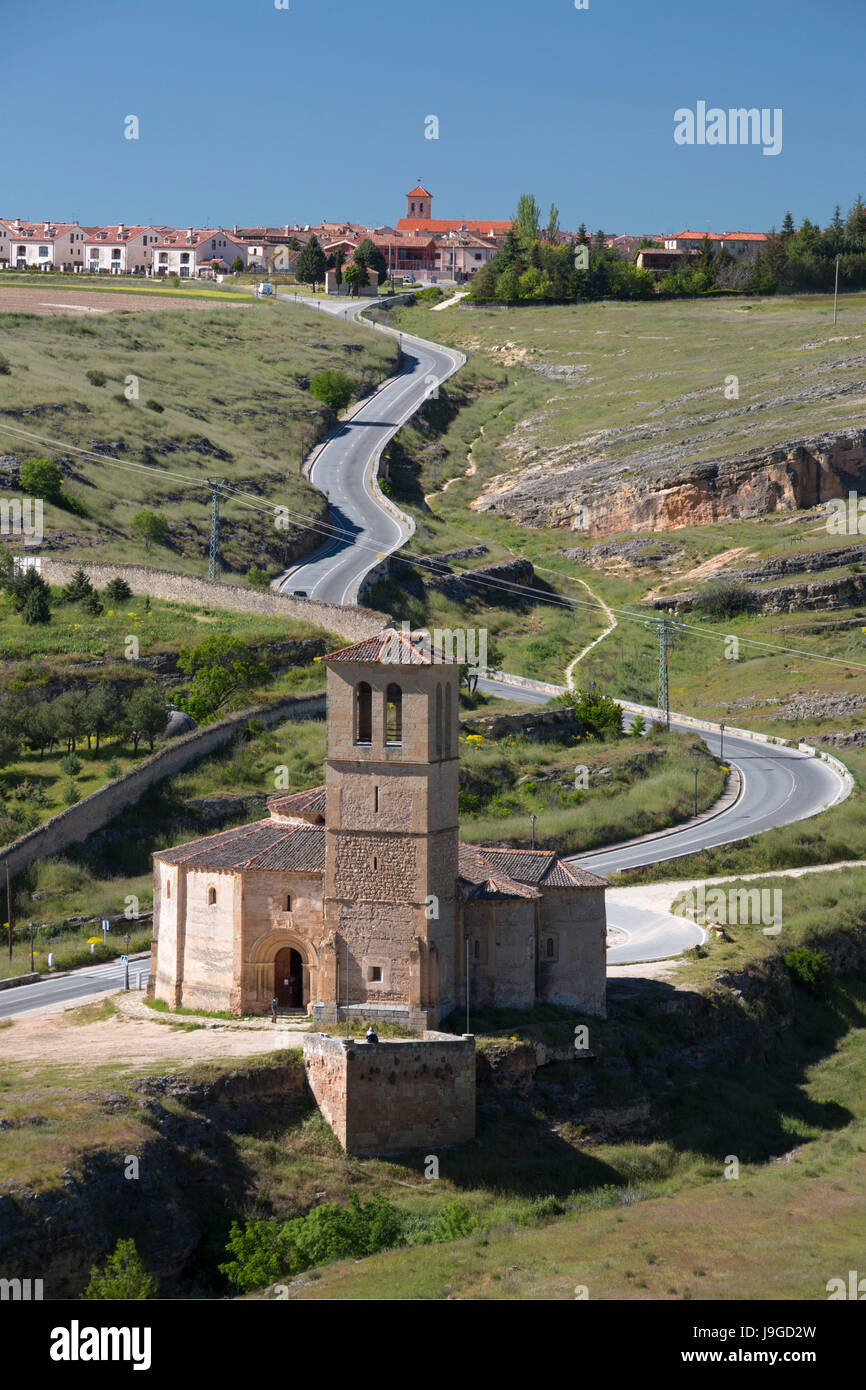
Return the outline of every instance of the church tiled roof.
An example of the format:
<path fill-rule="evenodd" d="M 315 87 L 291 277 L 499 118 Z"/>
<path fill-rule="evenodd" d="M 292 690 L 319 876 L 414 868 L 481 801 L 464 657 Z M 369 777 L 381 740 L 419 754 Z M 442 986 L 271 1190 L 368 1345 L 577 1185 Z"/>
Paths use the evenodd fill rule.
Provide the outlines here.
<path fill-rule="evenodd" d="M 325 847 L 325 827 L 305 824 L 287 824 L 268 818 L 263 820 L 208 836 L 155 854 L 154 859 L 167 863 L 183 865 L 187 869 L 199 868 L 237 870 L 252 869 L 318 873 L 324 873 Z"/>
<path fill-rule="evenodd" d="M 272 814 L 282 819 L 296 817 L 300 819 L 313 822 L 324 819 L 325 811 L 326 787 L 322 786 L 300 792 L 278 794 L 267 799 L 267 807 Z"/>
<path fill-rule="evenodd" d="M 321 657 L 324 662 L 351 662 L 402 665 L 421 665 L 454 664 L 446 661 L 442 652 L 432 647 L 429 635 L 424 629 L 411 632 L 386 627 L 380 633 Z"/>
<path fill-rule="evenodd" d="M 607 886 L 607 880 L 563 860 L 550 850 L 515 850 L 461 846 L 472 849 L 497 871 L 523 884 L 533 884 L 543 888 L 550 887 L 575 887 L 598 888 Z"/>
<path fill-rule="evenodd" d="M 325 865 L 325 825 L 279 819 L 275 816 L 198 839 L 153 855 L 156 860 L 195 869 L 260 870 L 323 874 Z M 544 888 L 605 888 L 606 880 L 563 860 L 551 851 L 508 850 L 460 844 L 458 876 L 464 896 L 538 898 Z M 319 806 L 324 815 L 324 786 L 308 791 L 270 799 L 269 806 L 281 815 L 308 814 Z"/>

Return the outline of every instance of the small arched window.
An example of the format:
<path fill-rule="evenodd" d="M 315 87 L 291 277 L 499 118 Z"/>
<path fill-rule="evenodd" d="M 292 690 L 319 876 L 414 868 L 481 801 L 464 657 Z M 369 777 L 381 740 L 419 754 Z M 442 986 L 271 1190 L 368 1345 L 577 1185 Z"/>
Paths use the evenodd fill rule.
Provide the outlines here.
<path fill-rule="evenodd" d="M 291 912 L 292 908 L 292 900 L 291 895 L 287 895 L 285 901 L 285 911 Z"/>
<path fill-rule="evenodd" d="M 555 945 L 553 937 L 548 937 L 546 944 L 546 954 L 548 958 L 553 958 L 555 955 Z"/>
<path fill-rule="evenodd" d="M 372 742 L 372 693 L 371 686 L 366 682 L 360 682 L 355 688 L 355 743 L 368 744 Z"/>
<path fill-rule="evenodd" d="M 396 683 L 389 683 L 386 692 L 386 743 L 391 744 L 402 744 L 402 690 Z"/>
<path fill-rule="evenodd" d="M 212 886 L 208 888 L 208 905 L 212 906 L 216 905 L 217 897 L 216 888 Z"/>

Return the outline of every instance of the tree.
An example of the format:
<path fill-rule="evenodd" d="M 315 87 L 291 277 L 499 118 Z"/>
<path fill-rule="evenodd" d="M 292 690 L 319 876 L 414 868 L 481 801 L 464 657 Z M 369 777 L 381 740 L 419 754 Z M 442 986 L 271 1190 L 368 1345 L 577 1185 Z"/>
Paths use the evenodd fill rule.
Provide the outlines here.
<path fill-rule="evenodd" d="M 210 268 L 215 275 L 219 269 L 220 265 L 220 260 L 215 259 L 210 262 Z"/>
<path fill-rule="evenodd" d="M 146 550 L 149 551 L 152 543 L 162 544 L 166 542 L 168 534 L 168 524 L 164 516 L 147 509 L 142 509 L 132 519 L 130 526 L 130 531 L 135 538 L 144 542 Z"/>
<path fill-rule="evenodd" d="M 246 578 L 248 584 L 257 589 L 264 590 L 268 588 L 270 583 L 268 571 L 259 567 L 253 566 L 247 571 Z"/>
<path fill-rule="evenodd" d="M 132 590 L 126 581 L 119 576 L 111 579 L 104 589 L 104 597 L 108 600 L 115 603 L 121 603 L 130 600 L 132 596 Z"/>
<path fill-rule="evenodd" d="M 164 731 L 168 718 L 168 707 L 166 698 L 160 686 L 150 682 L 137 687 L 127 701 L 124 711 L 124 731 L 133 741 L 134 753 L 138 751 L 139 742 L 146 738 L 153 752 L 154 740 Z"/>
<path fill-rule="evenodd" d="M 362 285 L 366 286 L 369 282 L 368 269 L 363 263 L 354 261 L 347 266 L 343 277 L 353 296 L 357 296 L 359 290 Z"/>
<path fill-rule="evenodd" d="M 574 708 L 576 720 L 586 734 L 594 738 L 602 739 L 609 735 L 619 736 L 622 732 L 623 711 L 621 706 L 611 698 L 595 690 L 579 689 L 573 692 L 566 692 L 556 697 L 550 704 Z"/>
<path fill-rule="evenodd" d="M 236 703 L 253 690 L 270 683 L 273 678 L 269 667 L 238 639 L 227 635 L 207 637 L 194 648 L 185 648 L 179 653 L 178 666 L 184 674 L 192 677 L 189 695 L 182 701 L 182 707 L 199 723 L 206 722 L 232 703 Z"/>
<path fill-rule="evenodd" d="M 371 238 L 366 237 L 361 242 L 354 255 L 355 264 L 363 265 L 377 272 L 378 276 L 378 282 L 381 286 L 387 276 L 387 263 L 384 255 L 380 248 L 375 245 Z"/>
<path fill-rule="evenodd" d="M 517 225 L 518 235 L 524 247 L 528 248 L 539 239 L 541 219 L 540 209 L 533 194 L 524 193 L 520 195 L 514 220 Z"/>
<path fill-rule="evenodd" d="M 791 212 L 788 210 L 785 214 L 781 228 L 780 235 L 787 241 L 796 234 L 796 229 Z"/>
<path fill-rule="evenodd" d="M 518 273 L 514 266 L 508 266 L 498 277 L 496 283 L 496 299 L 512 302 L 520 298 L 520 286 Z"/>
<path fill-rule="evenodd" d="M 72 578 L 61 590 L 61 595 L 63 602 L 72 603 L 82 602 L 90 597 L 94 592 L 93 586 L 83 569 L 79 567 L 75 572 Z"/>
<path fill-rule="evenodd" d="M 125 711 L 112 685 L 100 684 L 89 693 L 84 702 L 84 719 L 89 747 L 91 735 L 95 737 L 97 754 L 99 751 L 101 738 L 123 731 Z"/>
<path fill-rule="evenodd" d="M 340 287 L 343 281 L 343 277 L 342 268 L 345 262 L 345 247 L 339 246 L 334 254 L 334 259 L 335 281 L 338 288 Z"/>
<path fill-rule="evenodd" d="M 298 256 L 295 266 L 295 277 L 300 282 L 314 286 L 324 280 L 327 266 L 327 259 L 316 235 L 312 234 Z"/>
<path fill-rule="evenodd" d="M 22 491 L 33 497 L 56 503 L 62 500 L 62 474 L 59 466 L 47 458 L 23 460 L 19 472 L 19 485 Z"/>
<path fill-rule="evenodd" d="M 317 399 L 328 405 L 335 414 L 339 414 L 348 405 L 354 391 L 354 384 L 348 376 L 336 369 L 325 369 L 314 376 L 310 383 L 310 393 Z M 352 267 L 347 267 L 347 276 Z"/>
<path fill-rule="evenodd" d="M 50 587 L 34 568 L 30 568 L 24 572 L 13 596 L 13 603 L 20 613 L 24 623 L 28 625 L 36 625 L 48 623 L 51 617 L 50 600 Z"/>
<path fill-rule="evenodd" d="M 244 263 L 242 258 L 240 255 L 236 255 L 231 262 L 231 270 L 236 274 L 244 270 Z"/>
<path fill-rule="evenodd" d="M 559 211 L 555 204 L 551 203 L 548 215 L 547 224 L 545 231 L 545 236 L 547 241 L 552 244 L 556 244 L 560 230 L 560 216 Z"/>
<path fill-rule="evenodd" d="M 156 1298 L 158 1286 L 156 1279 L 148 1273 L 138 1253 L 134 1239 L 119 1239 L 114 1251 L 101 1269 L 92 1265 L 89 1283 L 81 1299 L 92 1301 L 101 1300 L 147 1300 Z"/>

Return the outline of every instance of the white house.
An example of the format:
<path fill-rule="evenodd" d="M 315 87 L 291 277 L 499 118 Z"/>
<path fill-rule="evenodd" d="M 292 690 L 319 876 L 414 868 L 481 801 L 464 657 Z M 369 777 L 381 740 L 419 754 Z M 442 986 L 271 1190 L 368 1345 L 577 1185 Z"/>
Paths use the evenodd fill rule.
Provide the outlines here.
<path fill-rule="evenodd" d="M 174 275 L 183 278 L 193 278 L 207 271 L 214 261 L 220 262 L 220 269 L 228 270 L 236 257 L 240 257 L 245 267 L 249 260 L 247 246 L 223 229 L 189 229 L 173 231 L 159 238 L 151 247 L 151 273 L 156 276 Z"/>
<path fill-rule="evenodd" d="M 118 224 L 97 230 L 85 240 L 85 268 L 91 272 L 116 274 L 149 273 L 152 265 L 151 248 L 162 238 L 171 233 L 172 228 Z"/>
<path fill-rule="evenodd" d="M 47 222 L 33 223 L 17 219 L 3 219 L 3 225 L 9 236 L 9 263 L 11 267 L 50 270 L 54 269 L 71 271 L 83 269 L 85 260 L 85 243 L 89 235 L 98 229 L 92 228 L 81 228 L 77 222 L 65 224 Z"/>
<path fill-rule="evenodd" d="M 725 251 L 735 259 L 754 259 L 758 250 L 767 240 L 767 235 L 760 233 L 731 232 L 723 234 L 697 232 L 687 230 L 665 238 L 664 243 L 665 250 L 680 252 L 698 249 L 705 236 L 709 239 L 714 257 Z"/>

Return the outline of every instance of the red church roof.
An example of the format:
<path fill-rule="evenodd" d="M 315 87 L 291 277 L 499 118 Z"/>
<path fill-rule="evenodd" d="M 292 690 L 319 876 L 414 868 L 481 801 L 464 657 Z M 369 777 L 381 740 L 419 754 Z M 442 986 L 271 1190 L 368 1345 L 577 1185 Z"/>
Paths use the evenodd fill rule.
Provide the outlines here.
<path fill-rule="evenodd" d="M 433 233 L 444 233 L 463 229 L 485 235 L 492 233 L 496 235 L 504 235 L 512 226 L 512 219 L 504 220 L 421 218 L 409 217 L 400 219 L 397 223 L 397 230 L 422 231 Z"/>
<path fill-rule="evenodd" d="M 410 197 L 431 197 L 432 195 L 424 187 L 419 184 L 405 196 Z"/>

